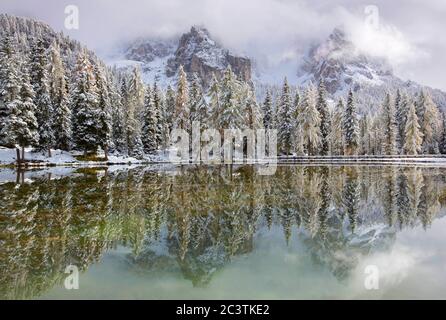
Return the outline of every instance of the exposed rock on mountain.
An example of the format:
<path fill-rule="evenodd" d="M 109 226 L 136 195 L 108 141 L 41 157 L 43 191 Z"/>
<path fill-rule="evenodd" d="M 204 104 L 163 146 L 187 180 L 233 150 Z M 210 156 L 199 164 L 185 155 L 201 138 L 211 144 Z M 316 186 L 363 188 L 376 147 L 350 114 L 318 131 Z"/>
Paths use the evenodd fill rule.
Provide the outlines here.
<path fill-rule="evenodd" d="M 184 69 L 190 76 L 197 75 L 205 87 L 209 85 L 214 73 L 218 78 L 229 65 L 236 75 L 243 81 L 251 81 L 251 60 L 246 57 L 239 56 L 224 48 L 214 40 L 211 37 L 210 33 L 205 28 L 193 26 L 189 32 L 182 35 L 179 40 L 170 40 L 166 41 L 156 40 L 139 40 L 131 45 L 127 50 L 125 54 L 126 59 L 141 62 L 143 70 L 147 73 L 157 73 L 157 78 L 168 77 L 167 81 L 174 78 L 180 65 L 183 65 Z M 155 78 L 149 75 L 145 78 L 150 79 Z"/>
<path fill-rule="evenodd" d="M 411 81 L 404 81 L 395 75 L 389 64 L 383 59 L 372 57 L 358 50 L 355 46 L 347 37 L 343 30 L 336 28 L 326 41 L 310 49 L 308 54 L 305 58 L 298 71 L 299 81 L 300 85 L 305 86 L 311 82 L 318 83 L 323 79 L 325 82 L 327 90 L 334 98 L 340 96 L 346 96 L 347 91 L 351 89 L 356 93 L 356 97 L 360 105 L 367 108 L 372 111 L 381 103 L 386 92 L 393 92 L 400 89 L 412 95 L 416 94 L 423 89 L 429 91 L 437 105 L 444 110 L 446 110 L 446 93 L 439 90 L 426 87 Z"/>

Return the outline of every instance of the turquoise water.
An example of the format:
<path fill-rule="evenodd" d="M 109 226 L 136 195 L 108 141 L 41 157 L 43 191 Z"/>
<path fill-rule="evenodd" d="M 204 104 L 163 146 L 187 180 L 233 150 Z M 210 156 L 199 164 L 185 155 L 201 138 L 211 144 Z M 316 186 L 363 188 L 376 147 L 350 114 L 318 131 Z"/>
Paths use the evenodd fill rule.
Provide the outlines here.
<path fill-rule="evenodd" d="M 391 166 L 292 166 L 280 166 L 274 176 L 258 176 L 253 166 L 219 167 L 140 167 L 128 169 L 95 168 L 79 169 L 60 175 L 43 172 L 27 172 L 0 185 L 0 299 L 213 299 L 347 299 L 446 298 L 446 256 L 445 181 L 443 168 L 414 168 Z M 79 289 L 67 290 L 64 283 L 69 274 L 64 272 L 70 264 L 79 270 Z M 367 287 L 370 265 L 375 270 L 374 289 Z"/>

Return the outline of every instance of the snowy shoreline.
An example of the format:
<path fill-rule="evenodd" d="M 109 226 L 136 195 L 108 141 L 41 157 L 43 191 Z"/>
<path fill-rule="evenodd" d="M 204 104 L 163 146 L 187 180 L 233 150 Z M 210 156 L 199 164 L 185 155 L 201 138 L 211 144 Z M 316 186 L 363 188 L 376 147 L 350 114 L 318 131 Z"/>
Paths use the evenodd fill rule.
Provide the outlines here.
<path fill-rule="evenodd" d="M 275 162 L 279 165 L 296 164 L 308 164 L 361 165 L 373 164 L 374 165 L 411 165 L 430 164 L 438 166 L 446 166 L 446 155 L 421 155 L 411 156 L 407 155 L 393 156 L 378 155 L 344 156 L 293 156 L 280 156 L 276 159 L 252 160 L 241 159 L 233 161 L 233 164 L 274 164 Z M 189 164 L 194 165 L 199 164 L 199 162 L 186 162 L 173 163 L 164 155 L 150 156 L 146 156 L 142 159 L 138 159 L 131 157 L 113 154 L 109 156 L 107 161 L 85 161 L 76 159 L 81 153 L 52 150 L 52 157 L 48 157 L 44 154 L 39 152 L 33 152 L 29 147 L 25 151 L 25 157 L 29 162 L 26 163 L 25 168 L 40 168 L 60 166 L 102 166 L 125 165 L 139 165 L 164 164 L 168 163 L 172 164 L 185 165 Z M 0 168 L 5 167 L 13 167 L 17 165 L 16 160 L 16 150 L 13 148 L 6 148 L 0 147 Z M 98 154 L 97 158 L 104 155 Z"/>

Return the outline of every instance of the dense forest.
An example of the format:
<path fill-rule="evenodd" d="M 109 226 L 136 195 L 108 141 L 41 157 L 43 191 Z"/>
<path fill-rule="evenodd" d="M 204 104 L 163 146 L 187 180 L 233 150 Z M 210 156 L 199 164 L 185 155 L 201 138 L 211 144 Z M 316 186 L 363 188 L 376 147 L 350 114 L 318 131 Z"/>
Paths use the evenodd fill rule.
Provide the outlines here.
<path fill-rule="evenodd" d="M 169 147 L 171 130 L 175 128 L 190 130 L 194 120 L 201 123 L 201 130 L 212 128 L 219 130 L 253 128 L 277 129 L 278 154 L 317 155 L 431 154 L 446 153 L 446 135 L 443 115 L 427 93 L 422 91 L 411 97 L 403 91 L 389 92 L 376 113 L 358 114 L 354 92 L 350 91 L 345 98 L 334 102 L 328 98 L 323 82 L 294 90 L 284 79 L 282 93 L 268 91 L 261 103 L 257 102 L 252 84 L 240 81 L 229 67 L 221 78 L 214 77 L 209 88 L 203 88 L 200 79 L 192 74 L 187 75 L 180 65 L 175 87 L 162 88 L 156 83 L 144 84 L 139 69 L 123 70 L 108 67 L 89 50 L 62 34 L 57 34 L 38 22 L 1 14 L 0 49 L 0 146 L 17 149 L 17 160 L 24 159 L 24 148 L 31 146 L 38 152 L 45 152 L 51 158 L 51 150 L 78 151 L 93 155 L 102 149 L 106 158 L 109 152 L 141 159 L 145 156 L 158 154 Z"/>

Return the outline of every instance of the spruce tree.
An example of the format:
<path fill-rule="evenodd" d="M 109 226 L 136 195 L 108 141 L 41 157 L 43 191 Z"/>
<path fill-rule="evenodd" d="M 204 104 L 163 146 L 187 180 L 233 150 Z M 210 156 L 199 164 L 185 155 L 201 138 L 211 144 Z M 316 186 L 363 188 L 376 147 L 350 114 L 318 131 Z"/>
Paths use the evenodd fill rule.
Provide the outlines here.
<path fill-rule="evenodd" d="M 319 153 L 319 149 L 321 145 L 321 118 L 319 113 L 316 107 L 316 97 L 317 93 L 312 83 L 307 89 L 304 95 L 302 103 L 302 109 L 299 115 L 299 119 L 298 120 L 302 136 L 304 147 L 308 155 L 316 155 Z"/>
<path fill-rule="evenodd" d="M 214 73 L 212 79 L 210 86 L 208 90 L 209 110 L 209 125 L 215 128 L 216 129 L 220 130 L 219 124 L 218 121 L 221 110 L 220 95 L 220 86 L 219 82 L 216 77 Z"/>
<path fill-rule="evenodd" d="M 70 149 L 72 136 L 72 114 L 68 104 L 68 98 L 66 78 L 64 67 L 60 54 L 60 49 L 58 44 L 54 44 L 51 48 L 50 57 L 51 57 L 50 72 L 50 91 L 51 101 L 53 108 L 53 121 L 54 143 L 55 148 L 68 151 Z"/>
<path fill-rule="evenodd" d="M 7 138 L 7 143 L 11 145 L 16 145 L 20 146 L 22 150 L 21 155 L 21 161 L 25 161 L 25 156 L 24 147 L 32 145 L 36 145 L 39 140 L 37 120 L 35 116 L 35 111 L 36 107 L 33 101 L 34 97 L 34 93 L 30 81 L 27 70 L 25 69 L 21 77 L 21 86 L 19 99 L 15 99 L 12 103 L 9 104 L 9 113 L 5 123 L 4 130 L 8 133 Z"/>
<path fill-rule="evenodd" d="M 268 129 L 272 128 L 272 121 L 273 115 L 272 117 L 273 112 L 272 107 L 272 100 L 271 93 L 268 89 L 266 93 L 265 99 L 262 106 L 263 120 L 263 124 L 265 129 Z"/>
<path fill-rule="evenodd" d="M 390 94 L 387 94 L 384 101 L 382 108 L 382 125 L 384 136 L 383 146 L 383 150 L 386 155 L 393 155 L 397 154 L 397 124 L 395 118 L 395 109 L 393 104 L 391 100 Z"/>
<path fill-rule="evenodd" d="M 340 98 L 333 112 L 331 124 L 330 135 L 330 149 L 332 155 L 343 155 L 344 151 L 344 139 L 345 137 L 343 124 L 344 122 L 344 102 Z"/>
<path fill-rule="evenodd" d="M 146 91 L 144 107 L 143 120 L 142 135 L 142 139 L 145 153 L 152 155 L 156 153 L 158 145 L 157 142 L 157 113 L 155 107 L 153 96 L 149 87 Z"/>
<path fill-rule="evenodd" d="M 410 155 L 414 155 L 418 154 L 421 150 L 421 146 L 423 141 L 423 134 L 421 131 L 415 107 L 413 103 L 409 103 L 408 113 L 407 118 L 405 130 L 405 137 L 404 142 L 405 140 L 404 149 L 405 153 Z"/>
<path fill-rule="evenodd" d="M 176 100 L 176 96 L 175 92 L 170 85 L 167 88 L 166 92 L 165 103 L 165 118 L 166 124 L 168 128 L 168 135 L 172 129 L 173 125 L 173 118 L 175 111 Z"/>
<path fill-rule="evenodd" d="M 317 102 L 316 107 L 319 113 L 320 117 L 320 128 L 321 138 L 320 155 L 329 155 L 330 150 L 329 135 L 331 125 L 330 120 L 330 115 L 326 99 L 326 91 L 325 86 L 322 80 L 319 85 L 318 92 Z"/>
<path fill-rule="evenodd" d="M 222 129 L 237 129 L 242 128 L 244 121 L 244 116 L 242 113 L 241 107 L 238 104 L 238 99 L 240 92 L 240 88 L 238 83 L 234 74 L 229 66 L 226 70 L 223 77 L 221 81 L 220 92 L 220 111 L 217 115 L 217 128 Z"/>
<path fill-rule="evenodd" d="M 207 105 L 203 95 L 202 88 L 196 75 L 192 81 L 189 93 L 190 115 L 190 124 L 195 121 L 199 121 L 201 126 L 200 130 L 201 129 L 205 129 L 207 127 L 208 117 Z"/>
<path fill-rule="evenodd" d="M 139 118 L 143 110 L 145 93 L 144 92 L 144 86 L 141 79 L 139 68 L 134 68 L 131 75 L 128 83 L 127 102 L 126 136 L 129 155 L 138 158 L 143 158 L 143 145 L 141 137 L 141 123 Z"/>
<path fill-rule="evenodd" d="M 125 120 L 123 100 L 120 93 L 122 89 L 121 85 L 117 83 L 113 83 L 110 91 L 111 95 L 112 115 L 112 132 L 113 150 L 114 150 L 122 154 L 127 154 L 128 150 L 126 142 L 125 127 Z"/>
<path fill-rule="evenodd" d="M 20 78 L 19 67 L 17 61 L 17 56 L 14 42 L 12 37 L 6 36 L 1 39 L 0 48 L 0 145 L 8 145 L 8 141 L 14 140 L 8 137 L 9 133 L 6 129 L 6 122 L 8 119 L 13 105 L 18 103 L 20 91 Z"/>
<path fill-rule="evenodd" d="M 177 88 L 174 117 L 174 127 L 179 129 L 190 130 L 190 115 L 189 102 L 188 83 L 187 76 L 182 66 L 180 66 L 178 75 Z"/>
<path fill-rule="evenodd" d="M 33 45 L 31 49 L 31 60 L 30 64 L 31 80 L 35 94 L 34 102 L 37 108 L 36 116 L 39 126 L 39 143 L 38 148 L 41 150 L 48 150 L 48 156 L 51 157 L 51 149 L 54 145 L 53 108 L 50 95 L 50 86 L 48 70 L 48 63 L 47 52 L 43 38 L 38 38 Z"/>
<path fill-rule="evenodd" d="M 71 93 L 71 108 L 73 111 L 73 133 L 74 147 L 78 150 L 83 150 L 85 155 L 90 152 L 96 152 L 98 145 L 98 135 L 101 125 L 99 116 L 100 112 L 98 105 L 99 99 L 96 84 L 96 80 L 93 71 L 93 67 L 85 51 L 79 54 L 77 62 L 76 69 L 74 76 L 74 87 Z"/>
<path fill-rule="evenodd" d="M 440 120 L 440 116 L 438 108 L 432 99 L 429 93 L 423 90 L 420 94 L 420 97 L 417 104 L 417 107 L 422 116 L 419 120 L 421 126 L 421 130 L 423 134 L 423 145 L 422 150 L 424 153 L 435 154 L 439 153 L 439 143 L 438 145 L 439 138 Z"/>
<path fill-rule="evenodd" d="M 347 104 L 344 115 L 343 126 L 344 135 L 345 151 L 346 155 L 352 155 L 356 154 L 359 143 L 359 130 L 358 117 L 354 100 L 353 93 L 350 89 L 348 96 Z"/>
<path fill-rule="evenodd" d="M 407 96 L 400 91 L 402 90 L 397 90 L 397 93 L 395 101 L 396 116 L 397 130 L 397 144 L 399 152 L 402 153 L 404 152 L 404 146 L 405 126 L 407 118 L 408 109 L 408 105 Z"/>
<path fill-rule="evenodd" d="M 94 69 L 98 99 L 98 103 L 97 107 L 98 111 L 98 129 L 97 136 L 98 140 L 97 142 L 101 147 L 104 151 L 105 159 L 108 160 L 108 154 L 109 148 L 112 142 L 112 115 L 111 98 L 109 90 L 109 84 L 107 79 L 106 70 L 101 66 L 95 63 Z"/>
<path fill-rule="evenodd" d="M 287 155 L 291 153 L 292 139 L 292 125 L 291 121 L 292 101 L 290 94 L 290 90 L 287 79 L 286 77 L 284 80 L 280 102 L 277 113 L 277 126 L 278 134 L 277 138 L 278 148 L 279 153 Z"/>

